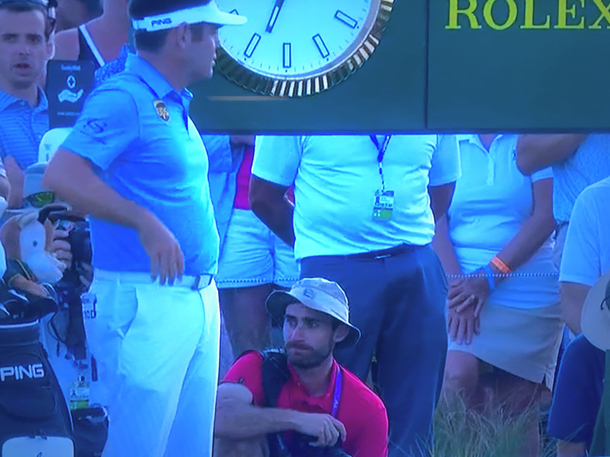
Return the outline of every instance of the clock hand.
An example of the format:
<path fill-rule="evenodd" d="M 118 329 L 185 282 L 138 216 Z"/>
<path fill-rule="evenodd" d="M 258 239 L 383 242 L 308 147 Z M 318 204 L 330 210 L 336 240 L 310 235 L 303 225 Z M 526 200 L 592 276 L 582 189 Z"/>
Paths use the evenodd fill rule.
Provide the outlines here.
<path fill-rule="evenodd" d="M 275 4 L 272 11 L 271 16 L 269 20 L 266 28 L 266 32 L 271 33 L 277 21 L 278 16 L 285 1 L 286 0 L 276 0 Z"/>

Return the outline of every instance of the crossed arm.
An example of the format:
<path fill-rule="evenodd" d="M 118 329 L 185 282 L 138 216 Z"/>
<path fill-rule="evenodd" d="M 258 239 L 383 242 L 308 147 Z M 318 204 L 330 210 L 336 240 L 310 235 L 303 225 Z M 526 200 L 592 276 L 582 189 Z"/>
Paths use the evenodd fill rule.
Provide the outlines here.
<path fill-rule="evenodd" d="M 539 134 L 529 134 L 525 135 L 520 135 L 517 145 L 517 165 L 521 172 L 526 175 L 530 175 L 535 172 L 549 167 L 555 163 L 565 160 L 573 154 L 587 137 L 587 135 L 575 134 L 551 134 L 547 135 Z"/>
<path fill-rule="evenodd" d="M 343 424 L 328 414 L 317 414 L 297 412 L 293 410 L 276 408 L 263 408 L 252 405 L 253 397 L 249 389 L 240 384 L 228 383 L 222 383 L 218 388 L 215 425 L 215 438 L 231 440 L 244 440 L 262 437 L 268 434 L 292 430 L 319 438 L 315 445 L 321 447 L 333 446 L 339 439 L 345 440 L 346 432 Z"/>

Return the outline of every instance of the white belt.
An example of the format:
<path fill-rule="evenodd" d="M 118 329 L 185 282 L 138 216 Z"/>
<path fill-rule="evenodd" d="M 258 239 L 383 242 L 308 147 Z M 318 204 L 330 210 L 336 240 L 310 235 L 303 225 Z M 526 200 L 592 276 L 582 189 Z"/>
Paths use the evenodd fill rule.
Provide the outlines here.
<path fill-rule="evenodd" d="M 125 283 L 148 284 L 155 284 L 159 279 L 153 280 L 149 273 L 131 272 L 118 272 L 96 269 L 94 270 L 94 279 L 125 282 Z M 206 275 L 188 276 L 184 276 L 180 279 L 176 279 L 173 286 L 171 286 L 167 282 L 166 286 L 171 287 L 188 288 L 192 290 L 202 290 L 209 286 L 213 280 L 213 275 L 205 274 Z"/>

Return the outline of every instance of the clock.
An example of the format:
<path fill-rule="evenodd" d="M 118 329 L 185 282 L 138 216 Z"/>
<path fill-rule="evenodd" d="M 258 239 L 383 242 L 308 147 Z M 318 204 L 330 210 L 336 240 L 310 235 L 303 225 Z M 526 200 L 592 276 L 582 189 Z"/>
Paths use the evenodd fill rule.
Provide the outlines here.
<path fill-rule="evenodd" d="M 246 16 L 249 22 L 239 27 L 224 27 L 219 30 L 219 46 L 216 67 L 218 72 L 240 86 L 262 95 L 285 97 L 302 97 L 317 94 L 339 84 L 358 70 L 372 55 L 380 42 L 381 35 L 392 13 L 394 0 L 217 0 L 219 7 L 225 11 Z"/>

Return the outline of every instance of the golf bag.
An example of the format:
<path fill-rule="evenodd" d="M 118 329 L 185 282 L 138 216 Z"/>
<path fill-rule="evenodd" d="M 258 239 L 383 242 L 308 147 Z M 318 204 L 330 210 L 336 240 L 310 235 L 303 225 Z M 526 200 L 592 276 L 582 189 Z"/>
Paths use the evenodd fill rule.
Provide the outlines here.
<path fill-rule="evenodd" d="M 0 457 L 73 457 L 75 453 L 71 419 L 68 407 L 56 377 L 50 365 L 45 352 L 39 340 L 39 321 L 21 322 L 0 320 Z"/>

